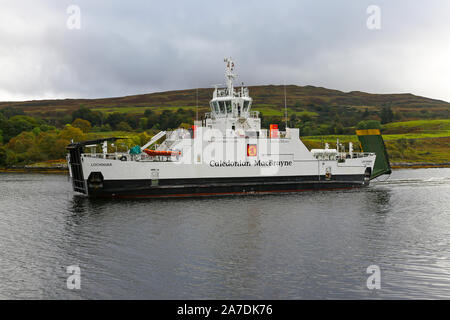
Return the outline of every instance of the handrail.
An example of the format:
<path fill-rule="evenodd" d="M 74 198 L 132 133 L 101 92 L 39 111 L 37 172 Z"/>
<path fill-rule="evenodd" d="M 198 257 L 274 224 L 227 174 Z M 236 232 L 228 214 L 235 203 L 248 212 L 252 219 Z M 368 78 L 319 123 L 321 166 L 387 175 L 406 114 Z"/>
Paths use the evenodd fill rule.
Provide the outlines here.
<path fill-rule="evenodd" d="M 161 138 L 165 135 L 166 135 L 166 131 L 162 131 L 160 132 L 154 136 L 153 137 L 148 143 L 141 147 L 141 150 L 143 150 L 147 148 Z"/>

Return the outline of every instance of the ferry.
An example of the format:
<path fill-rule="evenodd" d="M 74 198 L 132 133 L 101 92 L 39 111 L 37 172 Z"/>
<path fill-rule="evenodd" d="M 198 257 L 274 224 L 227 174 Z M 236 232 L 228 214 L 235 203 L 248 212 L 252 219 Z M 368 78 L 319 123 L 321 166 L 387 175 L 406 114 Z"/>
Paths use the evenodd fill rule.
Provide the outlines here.
<path fill-rule="evenodd" d="M 234 81 L 237 76 L 234 72 L 234 61 L 230 58 L 226 58 L 225 78 L 226 86 L 222 88 L 215 86 L 210 103 L 210 111 L 200 120 L 196 120 L 190 130 L 181 128 L 171 131 L 161 131 L 143 146 L 136 146 L 125 152 L 108 152 L 120 137 L 70 143 L 67 159 L 73 190 L 91 197 L 185 197 L 298 192 L 308 190 L 324 190 L 365 187 L 377 176 L 390 173 L 389 161 L 379 129 L 357 130 L 363 152 L 355 152 L 351 142 L 346 147 L 337 141 L 335 149 L 326 144 L 320 149 L 308 149 L 301 140 L 299 129 L 286 127 L 284 131 L 279 130 L 277 123 L 262 129 L 258 111 L 253 111 L 249 89 L 243 85 L 235 88 Z"/>

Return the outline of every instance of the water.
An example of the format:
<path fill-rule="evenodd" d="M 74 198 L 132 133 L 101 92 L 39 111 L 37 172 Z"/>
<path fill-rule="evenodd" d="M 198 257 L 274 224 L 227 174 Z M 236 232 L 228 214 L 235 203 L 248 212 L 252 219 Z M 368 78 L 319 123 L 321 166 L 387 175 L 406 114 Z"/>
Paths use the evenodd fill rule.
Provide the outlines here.
<path fill-rule="evenodd" d="M 38 298 L 57 299 L 105 299 L 114 298 L 135 299 L 295 299 L 450 298 L 450 169 L 396 170 L 387 182 L 373 182 L 369 188 L 345 191 L 306 192 L 297 194 L 196 199 L 144 200 L 93 200 L 73 193 L 66 175 L 0 174 L 0 299 Z M 66 285 L 66 266 L 77 265 L 81 268 L 81 290 L 69 290 Z M 375 264 L 381 268 L 381 290 L 368 290 L 366 268 Z"/>

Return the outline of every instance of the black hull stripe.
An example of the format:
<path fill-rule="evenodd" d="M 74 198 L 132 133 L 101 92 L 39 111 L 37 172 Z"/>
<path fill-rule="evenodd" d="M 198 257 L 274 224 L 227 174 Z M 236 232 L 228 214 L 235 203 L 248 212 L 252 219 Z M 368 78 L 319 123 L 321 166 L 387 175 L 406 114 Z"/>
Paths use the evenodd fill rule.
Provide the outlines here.
<path fill-rule="evenodd" d="M 311 188 L 309 189 L 287 190 L 258 191 L 238 192 L 209 193 L 199 193 L 165 194 L 112 194 L 100 194 L 94 197 L 105 198 L 161 198 L 178 198 L 201 197 L 221 196 L 244 195 L 248 195 L 257 194 L 261 195 L 268 194 L 287 193 L 298 192 L 303 192 L 315 190 Z M 325 191 L 339 190 L 343 190 L 355 188 L 360 186 L 351 186 L 353 187 L 324 188 L 319 189 Z"/>
<path fill-rule="evenodd" d="M 167 184 L 167 180 L 159 180 L 159 186 L 152 186 L 152 180 L 106 180 L 100 185 L 88 184 L 89 192 L 89 196 L 100 197 L 181 197 L 222 195 L 262 193 L 298 192 L 309 190 L 339 189 L 360 187 L 366 185 L 363 175 L 353 176 L 344 176 L 348 179 L 346 180 L 341 176 L 339 180 L 322 180 L 310 181 L 297 179 L 297 181 L 255 181 L 249 182 L 242 178 L 234 178 L 234 182 L 230 181 L 230 178 L 225 178 L 226 182 L 218 183 L 220 182 L 206 184 L 203 178 L 195 184 L 179 184 L 179 182 L 174 184 Z"/>

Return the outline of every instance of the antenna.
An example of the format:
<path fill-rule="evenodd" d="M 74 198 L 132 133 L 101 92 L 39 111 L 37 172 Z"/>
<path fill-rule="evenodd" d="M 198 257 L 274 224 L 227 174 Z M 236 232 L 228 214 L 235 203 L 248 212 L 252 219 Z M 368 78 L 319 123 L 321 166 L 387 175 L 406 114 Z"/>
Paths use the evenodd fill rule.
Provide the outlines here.
<path fill-rule="evenodd" d="M 196 121 L 198 121 L 198 86 L 196 89 Z"/>
<path fill-rule="evenodd" d="M 285 114 L 285 118 L 286 128 L 288 127 L 287 112 L 286 92 L 286 88 L 285 79 L 284 81 L 284 102 Z"/>

